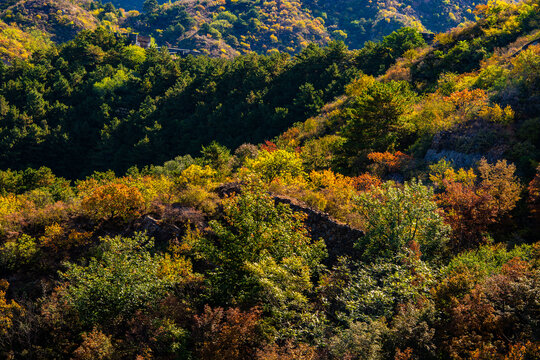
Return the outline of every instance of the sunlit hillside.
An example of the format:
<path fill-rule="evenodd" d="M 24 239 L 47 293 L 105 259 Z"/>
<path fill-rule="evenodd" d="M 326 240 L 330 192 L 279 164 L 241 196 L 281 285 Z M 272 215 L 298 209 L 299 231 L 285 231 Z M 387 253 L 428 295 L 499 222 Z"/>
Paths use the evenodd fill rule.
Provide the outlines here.
<path fill-rule="evenodd" d="M 287 49 L 281 40 L 291 36 L 293 42 L 316 34 L 292 21 L 317 19 L 316 12 L 303 12 L 301 3 L 228 1 L 212 4 L 190 2 L 182 11 L 176 4 L 147 2 L 143 13 L 92 3 L 83 8 L 95 17 L 97 26 L 78 31 L 70 41 L 42 41 L 55 33 L 44 24 L 41 32 L 22 23 L 0 23 L 0 167 L 0 355 L 1 359 L 158 360 L 539 360 L 540 348 L 540 82 L 540 0 L 514 3 L 494 2 L 474 8 L 475 20 L 427 39 L 418 27 L 403 27 L 353 50 L 324 26 L 321 41 Z M 181 34 L 208 46 L 196 56 L 172 54 L 165 48 L 136 46 L 122 35 L 128 23 L 143 27 L 164 16 L 191 25 Z M 274 32 L 263 24 L 286 27 L 270 52 L 262 38 Z M 232 43 L 240 30 L 253 51 Z M 159 40 L 174 33 L 147 28 Z"/>

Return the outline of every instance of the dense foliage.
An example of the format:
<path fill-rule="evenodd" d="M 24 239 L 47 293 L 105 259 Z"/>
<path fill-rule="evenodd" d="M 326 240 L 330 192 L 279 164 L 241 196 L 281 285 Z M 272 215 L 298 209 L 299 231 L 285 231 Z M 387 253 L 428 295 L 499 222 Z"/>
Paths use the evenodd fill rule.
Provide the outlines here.
<path fill-rule="evenodd" d="M 262 53 L 271 52 L 276 50 L 294 52 L 306 46 L 307 42 L 326 43 L 329 39 L 345 41 L 351 48 L 361 48 L 365 42 L 379 39 L 404 26 L 412 27 L 422 31 L 445 31 L 465 21 L 474 19 L 473 11 L 475 4 L 468 1 L 431 1 L 427 3 L 419 3 L 412 1 L 393 2 L 389 1 L 370 2 L 321 0 L 233 1 L 220 0 L 216 1 L 138 1 L 114 0 L 114 4 L 129 9 L 136 8 L 143 12 L 128 17 L 122 26 L 132 28 L 142 33 L 151 34 L 162 43 L 168 43 L 186 48 L 194 48 L 217 56 L 244 53 L 251 51 Z"/>
<path fill-rule="evenodd" d="M 281 0 L 275 1 L 249 0 L 183 0 L 179 1 L 137 0 L 115 0 L 111 2 L 88 0 L 5 0 L 0 6 L 0 19 L 28 33 L 38 31 L 51 37 L 52 41 L 63 42 L 71 39 L 82 29 L 95 29 L 98 24 L 120 34 L 135 33 L 152 36 L 158 45 L 185 49 L 215 57 L 227 57 L 254 52 L 261 54 L 271 54 L 280 51 L 291 54 L 298 53 L 310 43 L 324 45 L 332 40 L 343 41 L 352 48 L 359 49 L 367 42 L 368 46 L 404 26 L 414 28 L 427 34 L 431 31 L 444 31 L 474 18 L 472 10 L 476 4 L 469 1 L 454 0 L 434 1 L 427 3 L 406 0 L 399 2 L 385 1 L 371 2 L 316 0 Z M 32 45 L 22 44 L 27 51 L 33 50 Z M 9 55 L 13 57 L 24 55 L 12 51 Z"/>
<path fill-rule="evenodd" d="M 439 43 L 428 47 L 416 31 L 407 27 L 353 52 L 339 41 L 323 47 L 311 44 L 297 54 L 243 55 L 230 60 L 201 57 L 174 58 L 164 51 L 134 47 L 102 27 L 80 33 L 74 40 L 36 52 L 28 59 L 0 65 L 0 353 L 2 359 L 280 359 L 321 360 L 354 359 L 393 360 L 538 359 L 540 352 L 540 165 L 540 88 L 539 1 L 529 0 L 516 4 L 493 3 L 477 8 L 479 22 L 437 36 Z M 160 11 L 158 2 L 144 2 L 145 9 Z"/>
<path fill-rule="evenodd" d="M 129 166 L 164 162 L 178 154 L 193 153 L 214 140 L 233 148 L 245 142 L 259 142 L 277 135 L 295 122 L 315 114 L 324 103 L 341 94 L 345 85 L 361 71 L 378 72 L 381 68 L 374 69 L 362 59 L 373 57 L 378 48 L 358 53 L 347 50 L 343 43 L 335 42 L 324 48 L 311 45 L 294 57 L 283 54 L 265 56 L 252 54 L 228 60 L 193 57 L 174 60 L 168 53 L 154 49 L 145 50 L 131 45 L 100 27 L 94 32 L 82 32 L 75 40 L 39 53 L 27 62 L 16 62 L 11 66 L 0 66 L 0 116 L 4 125 L 0 128 L 2 152 L 0 166 L 23 169 L 29 166 L 47 165 L 58 174 L 74 178 L 99 170 L 125 171 Z M 409 40 L 414 30 L 404 29 L 391 35 L 392 42 L 386 39 L 379 45 L 395 57 L 409 49 L 422 44 L 421 39 L 401 45 L 399 39 Z M 391 66 L 391 61 L 381 67 Z"/>
<path fill-rule="evenodd" d="M 40 0 L 12 1 L 10 0 L 5 4 L 0 5 L 0 18 L 8 24 L 15 24 L 19 27 L 26 30 L 39 30 L 50 35 L 52 39 L 58 42 L 66 41 L 74 37 L 80 31 L 86 29 L 92 29 L 96 27 L 98 23 L 98 19 L 90 12 L 89 5 L 93 1 L 85 0 Z"/>

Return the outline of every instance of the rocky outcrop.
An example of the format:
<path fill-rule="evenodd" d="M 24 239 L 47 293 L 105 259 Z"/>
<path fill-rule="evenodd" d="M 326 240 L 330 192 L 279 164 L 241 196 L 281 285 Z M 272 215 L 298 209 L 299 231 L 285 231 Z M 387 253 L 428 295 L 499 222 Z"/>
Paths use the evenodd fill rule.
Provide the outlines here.
<path fill-rule="evenodd" d="M 241 183 L 237 182 L 230 182 L 232 183 L 227 183 L 223 184 L 216 189 L 216 192 L 220 198 L 222 198 L 236 194 L 239 194 L 241 191 Z"/>
<path fill-rule="evenodd" d="M 188 226 L 191 226 L 200 230 L 204 230 L 207 226 L 207 220 L 205 214 L 200 211 L 193 208 L 185 207 L 180 204 L 174 204 L 166 208 L 161 216 L 157 216 L 147 215 L 135 222 L 129 232 L 142 231 L 146 232 L 148 236 L 153 237 L 157 243 L 167 243 L 172 240 L 181 239 L 184 235 Z"/>
<path fill-rule="evenodd" d="M 452 162 L 454 166 L 466 168 L 474 167 L 481 158 L 484 158 L 491 163 L 501 159 L 508 150 L 508 145 L 512 135 L 507 128 L 501 125 L 490 122 L 486 120 L 478 119 L 459 124 L 450 129 L 439 132 L 433 138 L 431 145 L 426 154 L 424 160 L 427 162 L 436 162 L 443 158 Z"/>

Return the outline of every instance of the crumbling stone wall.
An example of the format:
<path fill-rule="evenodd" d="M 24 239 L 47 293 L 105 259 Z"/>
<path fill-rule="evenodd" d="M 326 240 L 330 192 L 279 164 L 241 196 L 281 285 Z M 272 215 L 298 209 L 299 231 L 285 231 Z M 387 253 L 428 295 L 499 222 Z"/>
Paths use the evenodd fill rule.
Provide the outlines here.
<path fill-rule="evenodd" d="M 329 255 L 328 262 L 333 262 L 340 256 L 346 255 L 354 257 L 359 255 L 359 251 L 354 248 L 354 244 L 360 237 L 364 236 L 364 232 L 358 229 L 353 228 L 332 218 L 326 213 L 313 209 L 306 204 L 296 199 L 284 196 L 274 194 L 273 197 L 276 203 L 283 203 L 289 205 L 293 211 L 301 212 L 307 215 L 305 222 L 311 238 L 316 239 L 322 238 L 325 241 Z M 236 183 L 230 183 L 222 185 L 217 191 L 219 197 L 229 196 L 236 193 L 240 193 L 241 189 L 240 184 Z"/>
<path fill-rule="evenodd" d="M 294 198 L 273 194 L 273 198 L 276 203 L 287 204 L 294 211 L 306 214 L 305 224 L 312 239 L 323 239 L 327 247 L 328 255 L 327 263 L 332 263 L 340 256 L 347 255 L 355 258 L 360 253 L 354 247 L 355 242 L 364 235 L 363 231 L 351 227 L 332 218 L 326 213 L 313 209 L 306 204 Z M 161 219 L 147 215 L 136 222 L 128 232 L 145 231 L 158 242 L 166 242 L 176 239 L 180 240 L 184 234 L 188 224 L 197 228 L 201 231 L 208 231 L 208 220 L 203 212 L 195 209 L 184 207 L 180 204 L 173 204 L 167 211 L 166 217 Z M 216 190 L 220 197 L 230 196 L 241 192 L 241 186 L 237 183 L 229 183 L 223 185 Z"/>
<path fill-rule="evenodd" d="M 334 262 L 340 256 L 346 255 L 355 257 L 359 255 L 358 250 L 354 248 L 354 244 L 360 237 L 364 236 L 364 232 L 358 229 L 353 228 L 347 225 L 333 219 L 326 213 L 315 210 L 303 203 L 293 198 L 277 195 L 273 199 L 278 203 L 283 203 L 289 205 L 293 211 L 301 212 L 307 215 L 305 222 L 311 238 L 316 239 L 322 238 L 325 242 L 328 252 L 328 262 Z"/>

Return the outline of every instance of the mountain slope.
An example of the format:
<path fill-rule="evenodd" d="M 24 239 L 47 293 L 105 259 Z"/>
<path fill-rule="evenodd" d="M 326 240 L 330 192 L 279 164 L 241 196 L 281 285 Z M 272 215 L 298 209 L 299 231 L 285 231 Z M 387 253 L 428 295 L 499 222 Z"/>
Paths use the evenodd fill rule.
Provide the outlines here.
<path fill-rule="evenodd" d="M 448 1 L 440 0 L 425 0 L 421 1 L 405 0 L 365 1 L 349 0 L 304 0 L 306 6 L 310 8 L 315 16 L 324 18 L 327 28 L 345 32 L 347 36 L 346 41 L 352 48 L 360 48 L 365 41 L 378 39 L 403 26 L 412 26 L 424 31 L 443 32 L 455 26 L 464 21 L 474 19 L 471 10 L 479 3 L 471 1 L 455 0 Z"/>
<path fill-rule="evenodd" d="M 214 55 L 230 55 L 254 51 L 261 53 L 277 50 L 296 53 L 310 42 L 325 44 L 330 38 L 321 19 L 314 18 L 308 9 L 304 7 L 300 1 L 249 1 L 240 1 L 232 2 L 203 0 L 205 1 L 179 1 L 165 4 L 139 16 L 129 17 L 124 25 L 142 33 L 148 33 L 155 37 L 158 43 L 167 43 L 187 48 L 195 48 Z"/>
<path fill-rule="evenodd" d="M 24 59 L 29 57 L 35 50 L 46 48 L 50 43 L 47 36 L 38 30 L 35 30 L 27 33 L 16 26 L 11 26 L 0 20 L 0 60 L 7 62 L 11 61 L 16 58 L 20 58 Z"/>
<path fill-rule="evenodd" d="M 540 0 L 527 0 L 516 4 L 497 2 L 478 9 L 479 21 L 437 36 L 435 44 L 427 45 L 419 31 L 406 27 L 358 50 L 348 50 L 342 42 L 331 42 L 325 48 L 311 43 L 298 54 L 247 54 L 228 59 L 203 56 L 176 57 L 161 49 L 142 49 L 104 28 L 82 32 L 66 43 L 54 44 L 34 57 L 0 66 L 0 359 L 308 360 L 374 359 L 379 360 L 432 360 L 451 359 L 538 360 L 540 317 L 540 163 Z"/>
<path fill-rule="evenodd" d="M 15 24 L 22 30 L 37 29 L 51 35 L 53 41 L 62 42 L 72 39 L 82 29 L 92 29 L 101 24 L 115 31 L 130 31 L 153 36 L 158 44 L 197 50 L 207 55 L 229 57 L 253 51 L 262 54 L 278 50 L 296 54 L 309 43 L 325 44 L 332 39 L 342 40 L 351 48 L 361 48 L 366 41 L 379 39 L 404 26 L 412 27 L 422 31 L 444 31 L 474 17 L 472 11 L 474 3 L 462 0 L 402 1 L 387 0 L 378 2 L 343 0 L 336 1 L 320 0 L 278 0 L 274 1 L 252 0 L 229 1 L 225 0 L 186 0 L 148 3 L 143 7 L 142 1 L 122 1 L 113 3 L 125 9 L 116 9 L 109 3 L 105 5 L 92 0 L 11 0 L 0 5 L 0 19 L 9 24 Z"/>
<path fill-rule="evenodd" d="M 479 20 L 471 25 L 437 36 L 437 44 L 411 51 L 377 80 L 364 76 L 354 81 L 346 90 L 346 95 L 325 106 L 319 115 L 293 127 L 276 139 L 278 147 L 299 149 L 306 154 L 307 161 L 356 174 L 367 166 L 369 152 L 406 152 L 423 161 L 432 162 L 445 159 L 458 167 L 470 167 L 483 157 L 491 161 L 507 159 L 515 163 L 520 173 L 530 176 L 534 173 L 540 153 L 540 120 L 537 115 L 540 110 L 540 53 L 539 4 L 537 0 L 514 4 L 500 3 L 480 8 L 478 12 Z M 392 161 L 378 158 L 380 164 L 388 163 Z M 383 126 L 376 125 L 384 120 L 391 123 Z M 395 116 L 386 106 L 400 114 Z M 393 158 L 394 165 L 400 161 Z"/>
<path fill-rule="evenodd" d="M 206 0 L 200 1 L 184 0 L 147 7 L 145 13 L 126 19 L 125 27 L 130 27 L 141 33 L 151 34 L 160 42 L 188 48 L 196 48 L 204 50 L 214 55 L 243 53 L 252 50 L 261 53 L 275 49 L 296 52 L 308 42 L 325 43 L 330 39 L 343 40 L 352 48 L 361 48 L 365 41 L 379 39 L 403 26 L 415 27 L 421 31 L 445 31 L 465 21 L 475 19 L 472 10 L 476 4 L 470 1 L 454 0 L 415 1 L 407 0 L 398 2 L 389 0 L 376 2 L 344 0 L 334 1 L 323 0 L 263 1 L 214 1 Z"/>
<path fill-rule="evenodd" d="M 91 0 L 20 0 L 0 12 L 0 19 L 9 24 L 14 23 L 23 29 L 37 29 L 46 33 L 50 34 L 54 41 L 61 42 L 72 39 L 79 31 L 86 29 L 95 29 L 100 21 L 96 18 L 87 7 L 94 2 Z"/>

